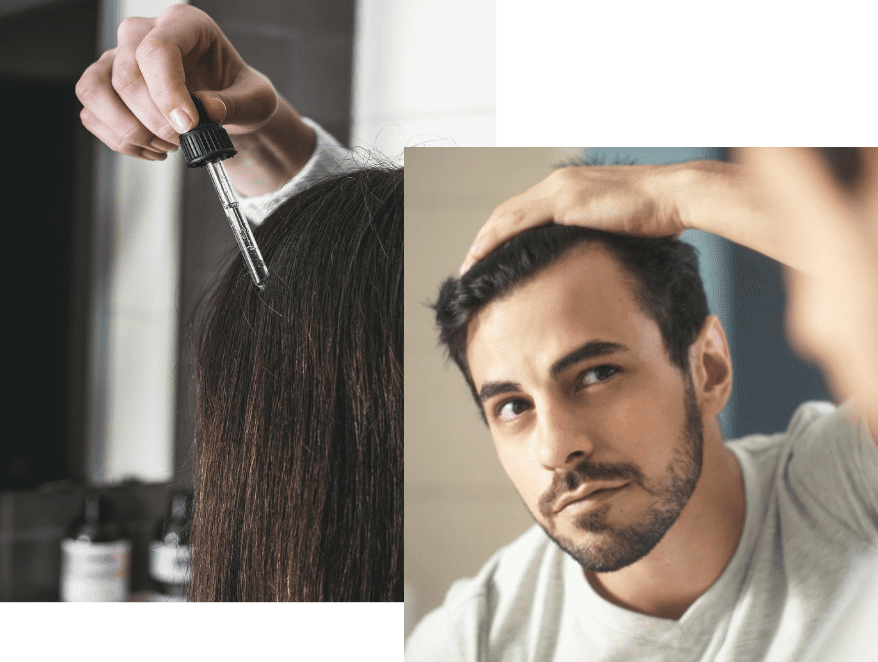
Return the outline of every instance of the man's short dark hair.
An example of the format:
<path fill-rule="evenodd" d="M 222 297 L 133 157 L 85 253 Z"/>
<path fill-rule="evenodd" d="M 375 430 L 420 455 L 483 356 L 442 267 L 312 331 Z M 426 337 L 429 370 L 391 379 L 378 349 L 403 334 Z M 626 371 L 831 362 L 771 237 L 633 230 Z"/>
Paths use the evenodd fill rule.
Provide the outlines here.
<path fill-rule="evenodd" d="M 616 259 L 630 279 L 636 300 L 644 313 L 658 324 L 670 362 L 684 372 L 688 370 L 688 349 L 696 338 L 709 312 L 698 265 L 697 252 L 691 245 L 673 238 L 648 238 L 620 235 L 577 226 L 546 225 L 526 231 L 509 240 L 475 265 L 459 279 L 449 278 L 443 284 L 433 308 L 439 332 L 439 341 L 463 373 L 481 410 L 480 400 L 470 372 L 466 355 L 467 330 L 470 322 L 484 307 L 532 279 L 580 245 L 596 243 L 607 249 Z"/>

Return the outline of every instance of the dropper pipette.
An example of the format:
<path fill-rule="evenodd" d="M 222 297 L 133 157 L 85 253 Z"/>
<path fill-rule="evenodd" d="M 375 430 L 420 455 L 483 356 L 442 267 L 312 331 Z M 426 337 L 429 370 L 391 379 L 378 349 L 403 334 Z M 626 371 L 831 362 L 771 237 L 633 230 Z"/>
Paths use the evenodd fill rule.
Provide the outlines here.
<path fill-rule="evenodd" d="M 202 167 L 206 166 L 226 214 L 247 267 L 256 286 L 261 290 L 269 273 L 248 223 L 241 213 L 236 195 L 230 183 L 222 161 L 237 154 L 227 133 L 219 124 L 210 121 L 199 98 L 194 95 L 190 95 L 199 113 L 199 123 L 197 127 L 180 136 L 180 144 L 188 167 Z"/>

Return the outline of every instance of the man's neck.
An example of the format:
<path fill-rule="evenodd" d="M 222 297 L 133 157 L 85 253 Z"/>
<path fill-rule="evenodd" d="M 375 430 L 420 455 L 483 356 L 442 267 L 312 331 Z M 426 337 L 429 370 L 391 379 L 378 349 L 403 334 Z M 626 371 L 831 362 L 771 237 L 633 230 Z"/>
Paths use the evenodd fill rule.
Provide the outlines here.
<path fill-rule="evenodd" d="M 652 551 L 636 563 L 611 573 L 585 572 L 585 576 L 596 592 L 607 600 L 626 609 L 654 616 L 676 620 L 718 579 L 734 554 L 742 533 L 745 519 L 745 501 L 743 480 L 739 464 L 733 453 L 724 446 L 718 424 L 705 425 L 704 457 L 700 479 L 688 502 L 678 519 Z"/>

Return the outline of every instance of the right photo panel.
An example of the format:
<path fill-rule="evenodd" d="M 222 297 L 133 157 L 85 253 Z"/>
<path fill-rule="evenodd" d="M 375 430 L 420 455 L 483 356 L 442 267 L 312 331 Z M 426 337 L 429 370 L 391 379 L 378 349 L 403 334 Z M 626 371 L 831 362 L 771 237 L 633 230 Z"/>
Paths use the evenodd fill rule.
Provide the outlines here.
<path fill-rule="evenodd" d="M 873 331 L 878 321 L 878 235 L 864 210 L 872 208 L 878 159 L 869 149 L 591 148 L 407 148 L 405 152 L 405 660 L 742 659 L 843 659 L 852 625 L 869 612 L 878 530 L 878 389 L 866 375 L 878 367 Z"/>

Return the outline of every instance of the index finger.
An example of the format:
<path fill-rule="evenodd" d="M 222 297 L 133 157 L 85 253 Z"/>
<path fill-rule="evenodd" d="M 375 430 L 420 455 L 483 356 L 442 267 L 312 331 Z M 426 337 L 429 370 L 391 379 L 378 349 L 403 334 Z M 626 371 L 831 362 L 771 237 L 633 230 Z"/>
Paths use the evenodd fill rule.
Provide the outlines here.
<path fill-rule="evenodd" d="M 166 10 L 158 17 L 156 26 L 143 40 L 137 48 L 137 62 L 152 99 L 159 111 L 179 133 L 186 133 L 198 124 L 198 112 L 190 98 L 186 82 L 183 59 L 197 48 L 204 36 L 199 25 L 193 26 L 192 8 L 185 5 L 174 5 Z"/>

